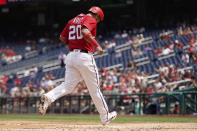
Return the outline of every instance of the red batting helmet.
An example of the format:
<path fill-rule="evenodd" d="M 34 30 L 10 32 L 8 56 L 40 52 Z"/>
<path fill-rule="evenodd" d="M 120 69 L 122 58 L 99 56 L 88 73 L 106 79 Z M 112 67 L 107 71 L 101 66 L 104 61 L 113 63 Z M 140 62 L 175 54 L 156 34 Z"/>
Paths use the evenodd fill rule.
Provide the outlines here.
<path fill-rule="evenodd" d="M 95 14 L 98 14 L 100 16 L 101 22 L 104 18 L 104 14 L 101 8 L 97 7 L 98 6 L 94 6 L 90 8 L 89 11 Z"/>

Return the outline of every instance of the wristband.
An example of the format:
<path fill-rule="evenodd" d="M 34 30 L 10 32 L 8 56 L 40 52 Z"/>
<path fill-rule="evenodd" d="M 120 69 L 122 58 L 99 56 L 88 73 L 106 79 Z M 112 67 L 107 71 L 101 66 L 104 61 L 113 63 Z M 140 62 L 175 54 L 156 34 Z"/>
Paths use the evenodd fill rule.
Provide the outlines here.
<path fill-rule="evenodd" d="M 92 35 L 93 34 L 89 33 L 87 34 L 83 37 L 85 41 L 86 40 L 88 40 L 86 39 L 92 36 Z"/>
<path fill-rule="evenodd" d="M 88 43 L 95 45 L 96 47 L 99 46 L 98 42 L 93 38 L 92 37 L 91 42 Z M 93 34 L 89 33 L 87 34 L 82 38 L 87 41 L 87 39 L 91 37 L 92 35 Z"/>
<path fill-rule="evenodd" d="M 99 46 L 98 42 L 94 39 L 92 39 L 91 44 L 95 45 L 96 47 Z"/>

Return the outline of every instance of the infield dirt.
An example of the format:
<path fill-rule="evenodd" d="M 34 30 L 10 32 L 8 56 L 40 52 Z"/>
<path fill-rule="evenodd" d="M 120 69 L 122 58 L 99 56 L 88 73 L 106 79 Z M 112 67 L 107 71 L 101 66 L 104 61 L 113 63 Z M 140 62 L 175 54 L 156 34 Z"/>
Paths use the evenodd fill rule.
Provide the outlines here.
<path fill-rule="evenodd" d="M 101 125 L 100 123 L 94 122 L 75 122 L 77 123 L 71 122 L 53 122 L 33 121 L 11 121 L 3 120 L 1 121 L 0 122 L 0 131 L 197 131 L 197 123 L 126 123 L 122 124 L 118 123 L 112 123 L 106 126 Z"/>

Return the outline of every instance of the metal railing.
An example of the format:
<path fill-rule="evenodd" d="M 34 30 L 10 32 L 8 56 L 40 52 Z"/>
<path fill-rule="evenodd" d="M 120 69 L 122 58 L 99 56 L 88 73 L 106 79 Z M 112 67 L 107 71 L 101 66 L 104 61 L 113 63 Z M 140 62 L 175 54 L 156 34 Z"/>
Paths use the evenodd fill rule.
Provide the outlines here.
<path fill-rule="evenodd" d="M 197 90 L 195 89 L 194 91 L 176 92 L 156 93 L 152 94 L 148 93 L 141 93 L 125 94 L 105 95 L 106 102 L 109 106 L 109 109 L 118 111 L 119 113 L 128 114 L 132 113 L 137 115 L 148 114 L 191 114 L 197 112 Z M 47 113 L 80 113 L 78 114 L 85 113 L 97 113 L 96 109 L 89 95 L 69 95 L 61 98 L 57 100 L 51 105 L 47 111 Z M 38 113 L 38 107 L 40 103 L 40 97 L 14 97 L 16 98 L 8 97 L 0 97 L 0 113 L 4 114 L 15 113 Z"/>

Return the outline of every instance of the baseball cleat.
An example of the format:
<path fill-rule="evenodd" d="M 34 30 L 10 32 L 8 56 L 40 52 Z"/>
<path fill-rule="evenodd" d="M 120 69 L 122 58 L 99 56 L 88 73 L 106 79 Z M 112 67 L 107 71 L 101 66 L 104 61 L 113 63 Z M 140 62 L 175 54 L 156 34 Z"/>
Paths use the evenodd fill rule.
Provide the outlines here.
<path fill-rule="evenodd" d="M 110 113 L 108 113 L 108 117 L 106 121 L 102 121 L 102 124 L 105 125 L 109 124 L 109 123 L 117 117 L 117 113 L 118 112 L 114 111 Z"/>
<path fill-rule="evenodd" d="M 45 115 L 48 107 L 51 103 L 45 95 L 42 95 L 41 98 L 41 104 L 39 106 L 39 111 L 41 115 Z"/>

